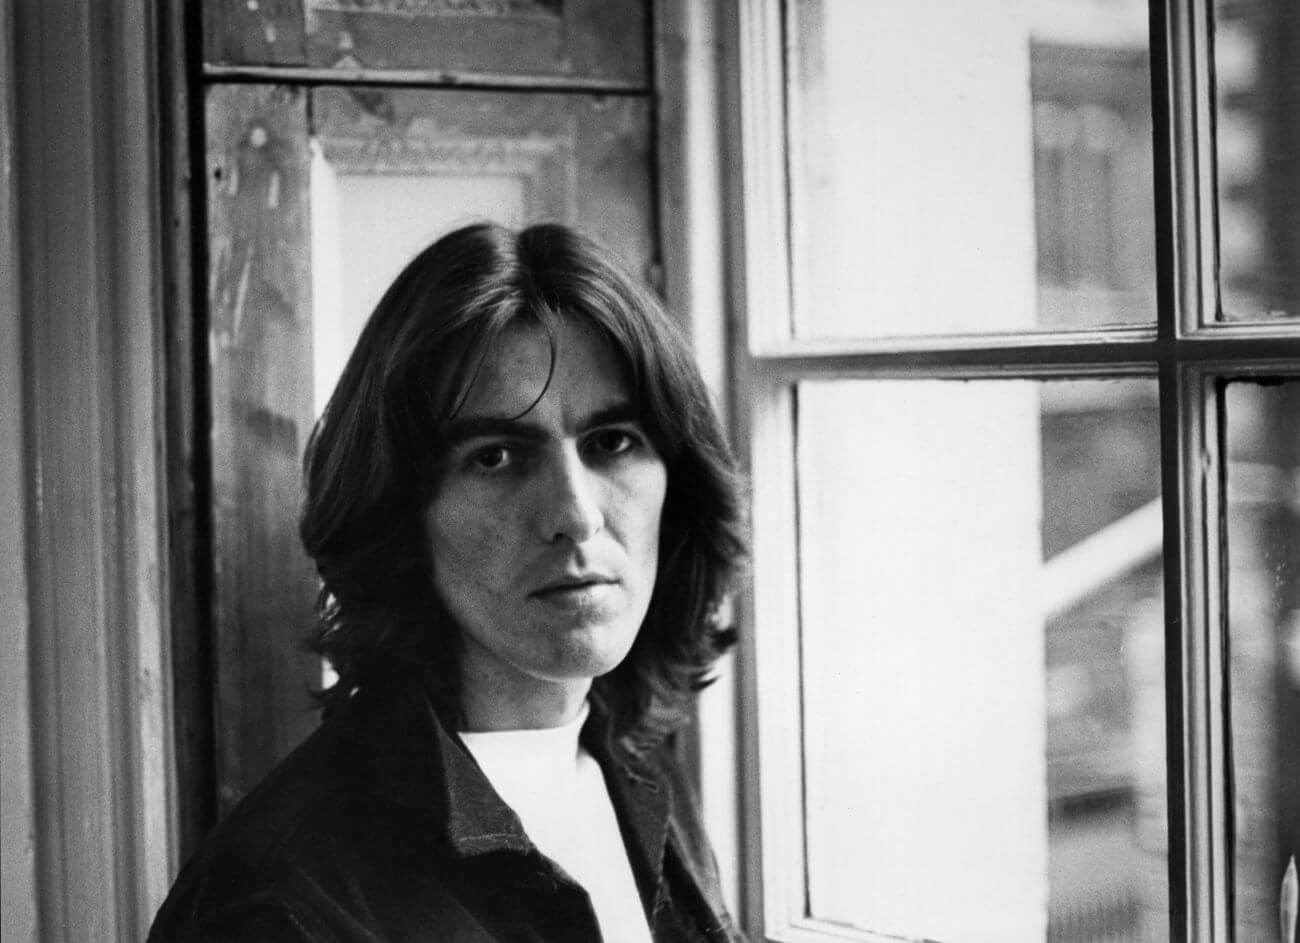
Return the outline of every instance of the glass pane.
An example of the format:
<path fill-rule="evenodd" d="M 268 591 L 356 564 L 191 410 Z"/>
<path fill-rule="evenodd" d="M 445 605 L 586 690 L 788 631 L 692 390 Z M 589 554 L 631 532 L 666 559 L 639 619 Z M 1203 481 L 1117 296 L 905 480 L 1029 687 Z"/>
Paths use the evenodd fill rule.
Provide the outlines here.
<path fill-rule="evenodd" d="M 1278 939 L 1279 894 L 1289 858 L 1300 855 L 1300 380 L 1280 385 L 1230 384 L 1225 394 L 1230 459 L 1227 470 L 1231 756 L 1235 801 L 1235 898 L 1236 940 Z"/>
<path fill-rule="evenodd" d="M 203 51 L 205 62 L 223 64 L 300 66 L 304 64 L 304 29 L 302 0 L 201 0 L 204 35 Z"/>
<path fill-rule="evenodd" d="M 817 381 L 797 387 L 803 703 L 808 899 L 812 917 L 876 932 L 945 941 L 1165 940 L 1167 933 L 1163 653 L 1158 428 L 1154 381 Z"/>
<path fill-rule="evenodd" d="M 1147 7 L 1141 0 L 1062 0 L 1049 4 L 932 0 L 867 4 L 854 0 L 803 0 L 793 7 L 789 107 L 795 331 L 804 335 L 854 337 L 1072 329 L 1155 321 L 1153 206 Z"/>
<path fill-rule="evenodd" d="M 1293 0 L 1216 0 L 1214 58 L 1217 108 L 1216 129 L 1222 318 L 1230 319 L 1270 320 L 1300 318 L 1300 241 L 1295 221 L 1300 217 L 1300 60 L 1295 53 L 1300 43 L 1300 5 Z"/>

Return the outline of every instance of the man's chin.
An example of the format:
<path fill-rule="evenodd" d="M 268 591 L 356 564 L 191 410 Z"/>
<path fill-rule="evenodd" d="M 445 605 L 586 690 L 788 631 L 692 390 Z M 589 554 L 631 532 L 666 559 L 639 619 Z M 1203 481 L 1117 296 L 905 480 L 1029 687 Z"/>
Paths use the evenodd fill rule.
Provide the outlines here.
<path fill-rule="evenodd" d="M 626 659 L 635 636 L 626 639 L 612 636 L 620 635 L 617 629 L 586 626 L 572 629 L 570 638 L 566 639 L 561 649 L 552 660 L 552 671 L 548 672 L 556 681 L 589 681 L 613 671 Z"/>

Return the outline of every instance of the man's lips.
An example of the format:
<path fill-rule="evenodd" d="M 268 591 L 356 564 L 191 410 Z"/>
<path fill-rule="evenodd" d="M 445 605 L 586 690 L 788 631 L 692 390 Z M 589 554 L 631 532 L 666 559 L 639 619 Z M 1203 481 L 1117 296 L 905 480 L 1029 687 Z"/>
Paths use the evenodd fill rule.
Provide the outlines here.
<path fill-rule="evenodd" d="M 550 581 L 533 591 L 530 595 L 541 598 L 560 596 L 604 585 L 611 585 L 617 582 L 615 578 L 602 574 L 597 573 L 574 576 L 565 576 Z"/>

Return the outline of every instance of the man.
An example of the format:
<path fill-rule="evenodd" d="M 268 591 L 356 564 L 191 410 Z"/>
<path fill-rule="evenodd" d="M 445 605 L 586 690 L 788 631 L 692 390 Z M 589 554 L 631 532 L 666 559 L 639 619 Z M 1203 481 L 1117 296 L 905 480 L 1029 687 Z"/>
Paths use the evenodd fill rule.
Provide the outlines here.
<path fill-rule="evenodd" d="M 340 680 L 324 694 L 324 724 L 233 811 L 184 870 L 153 926 L 150 940 L 739 940 L 721 901 L 713 859 L 686 784 L 665 741 L 732 636 L 718 615 L 744 548 L 737 483 L 729 451 L 686 346 L 657 303 L 589 242 L 559 225 L 513 231 L 481 224 L 447 235 L 414 259 L 379 302 L 308 445 L 302 539 L 323 580 L 315 649 L 330 660 Z"/>

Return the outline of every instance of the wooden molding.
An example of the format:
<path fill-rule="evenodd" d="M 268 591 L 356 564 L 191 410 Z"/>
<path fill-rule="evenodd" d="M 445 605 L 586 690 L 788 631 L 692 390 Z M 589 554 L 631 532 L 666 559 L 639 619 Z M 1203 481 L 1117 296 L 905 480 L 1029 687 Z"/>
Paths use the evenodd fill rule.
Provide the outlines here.
<path fill-rule="evenodd" d="M 34 786 L 32 772 L 30 683 L 29 674 L 30 616 L 28 605 L 29 587 L 22 548 L 26 543 L 26 489 L 22 473 L 23 413 L 21 345 L 18 312 L 18 275 L 17 228 L 14 211 L 17 195 L 12 163 L 15 149 L 11 18 L 8 3 L 0 3 L 0 404 L 0 513 L 0 543 L 11 550 L 0 563 L 0 608 L 3 612 L 4 644 L 0 649 L 0 714 L 4 719 L 0 773 L 0 793 L 4 812 L 0 840 L 3 868 L 0 884 L 0 937 L 11 943 L 35 943 L 39 938 L 36 910 Z"/>
<path fill-rule="evenodd" d="M 167 665 L 165 542 L 160 500 L 163 477 L 157 118 L 154 5 L 144 0 L 103 5 L 64 0 L 17 0 L 11 5 L 14 45 L 16 244 L 25 434 L 20 464 L 26 502 L 26 577 L 28 589 L 36 899 L 42 940 L 141 939 L 170 880 L 172 861 L 170 676 Z"/>

